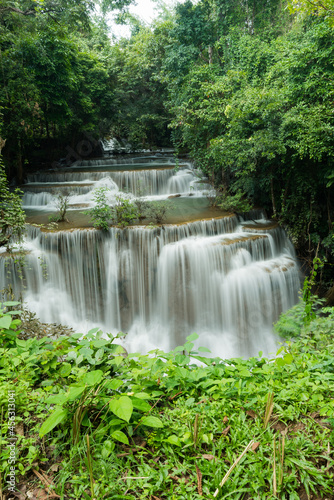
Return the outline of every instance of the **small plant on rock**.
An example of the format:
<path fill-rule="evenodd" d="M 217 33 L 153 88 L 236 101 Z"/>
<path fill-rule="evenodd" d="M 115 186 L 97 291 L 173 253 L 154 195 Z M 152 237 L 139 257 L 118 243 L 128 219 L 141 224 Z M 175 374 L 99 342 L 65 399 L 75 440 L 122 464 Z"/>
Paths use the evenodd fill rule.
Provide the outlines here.
<path fill-rule="evenodd" d="M 93 222 L 94 227 L 101 230 L 108 231 L 110 222 L 111 222 L 113 217 L 112 206 L 111 208 L 107 199 L 106 193 L 110 191 L 109 187 L 104 186 L 99 188 L 94 191 L 93 199 L 96 204 L 93 208 L 84 212 L 84 214 L 89 215 Z"/>
<path fill-rule="evenodd" d="M 69 221 L 66 216 L 69 204 L 69 195 L 58 194 L 56 204 L 57 211 L 57 214 L 54 216 L 50 216 L 49 219 L 50 222 L 65 222 L 69 223 Z"/>

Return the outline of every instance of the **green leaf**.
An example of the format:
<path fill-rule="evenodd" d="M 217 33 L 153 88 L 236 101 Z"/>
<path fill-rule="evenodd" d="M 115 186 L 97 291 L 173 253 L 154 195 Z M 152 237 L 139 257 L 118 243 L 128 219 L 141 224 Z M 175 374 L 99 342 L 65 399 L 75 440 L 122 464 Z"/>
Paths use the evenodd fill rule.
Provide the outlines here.
<path fill-rule="evenodd" d="M 135 393 L 134 396 L 135 398 L 144 399 L 151 399 L 152 395 L 151 397 L 148 393 L 142 392 L 138 393 Z M 158 393 L 161 394 L 161 392 Z"/>
<path fill-rule="evenodd" d="M 113 432 L 111 436 L 112 437 L 117 440 L 125 444 L 129 445 L 129 442 L 127 436 L 121 431 L 117 430 Z"/>
<path fill-rule="evenodd" d="M 105 350 L 104 352 L 104 349 L 100 348 L 101 349 L 98 349 L 95 355 L 95 359 L 97 360 L 101 360 L 103 358 Z"/>
<path fill-rule="evenodd" d="M 82 333 L 75 333 L 73 334 L 72 334 L 70 338 L 72 339 L 72 338 L 76 340 L 80 339 L 83 335 Z"/>
<path fill-rule="evenodd" d="M 71 372 L 72 367 L 71 364 L 67 363 L 63 363 L 59 371 L 60 376 L 63 377 L 67 377 Z"/>
<path fill-rule="evenodd" d="M 148 412 L 151 410 L 151 406 L 145 401 L 142 399 L 137 398 L 133 397 L 132 400 L 133 407 L 139 410 L 144 412 Z"/>
<path fill-rule="evenodd" d="M 88 335 L 94 334 L 98 332 L 99 330 L 99 328 L 97 327 L 94 328 L 88 331 Z"/>
<path fill-rule="evenodd" d="M 291 353 L 287 353 L 284 357 L 284 360 L 285 364 L 291 364 L 293 361 L 293 357 Z"/>
<path fill-rule="evenodd" d="M 123 381 L 118 379 L 114 379 L 105 384 L 105 387 L 112 390 L 116 390 L 123 385 Z"/>
<path fill-rule="evenodd" d="M 118 399 L 112 399 L 109 404 L 110 409 L 115 415 L 121 419 L 126 421 L 129 422 L 133 411 L 133 405 L 131 399 L 127 396 L 122 396 Z"/>
<path fill-rule="evenodd" d="M 94 340 L 92 343 L 93 346 L 99 348 L 106 346 L 108 344 L 110 344 L 110 341 L 105 339 L 97 339 L 99 340 Z"/>
<path fill-rule="evenodd" d="M 109 440 L 107 440 L 103 442 L 103 447 L 101 453 L 103 459 L 106 459 L 110 454 L 113 451 L 115 444 Z"/>
<path fill-rule="evenodd" d="M 84 383 L 90 386 L 96 385 L 100 383 L 102 379 L 103 376 L 103 372 L 101 370 L 97 370 L 89 372 L 83 376 L 83 383 Z"/>
<path fill-rule="evenodd" d="M 156 428 L 163 428 L 163 426 L 164 426 L 162 422 L 159 418 L 152 416 L 146 416 L 148 417 L 143 417 L 140 422 L 143 425 Z"/>
<path fill-rule="evenodd" d="M 175 356 L 175 362 L 182 365 L 187 364 L 191 361 L 190 360 L 189 356 L 183 355 L 184 354 L 180 354 Z"/>
<path fill-rule="evenodd" d="M 195 333 L 191 334 L 192 335 L 186 337 L 186 340 L 189 342 L 191 342 L 198 339 L 199 337 L 200 336 L 196 333 Z"/>
<path fill-rule="evenodd" d="M 211 352 L 210 349 L 209 349 L 205 347 L 199 347 L 198 350 L 200 352 L 206 352 L 210 353 Z"/>
<path fill-rule="evenodd" d="M 26 347 L 26 341 L 22 339 L 16 339 L 16 342 L 17 346 L 22 347 Z"/>
<path fill-rule="evenodd" d="M 2 305 L 4 307 L 10 307 L 20 305 L 20 302 L 16 301 L 6 301 L 8 302 L 3 302 Z"/>
<path fill-rule="evenodd" d="M 168 437 L 165 441 L 173 445 L 180 446 L 181 446 L 181 442 L 177 435 L 172 435 Z"/>
<path fill-rule="evenodd" d="M 5 315 L 1 317 L 0 318 L 0 328 L 8 329 L 10 326 L 12 322 L 12 317 L 9 315 Z"/>
<path fill-rule="evenodd" d="M 61 405 L 67 402 L 68 398 L 68 396 L 66 393 L 62 393 L 60 394 L 52 395 L 48 397 L 45 401 L 48 404 L 52 404 Z"/>
<path fill-rule="evenodd" d="M 281 367 L 285 365 L 284 359 L 280 357 L 279 357 L 277 358 L 276 358 L 275 362 L 277 365 L 277 366 Z"/>
<path fill-rule="evenodd" d="M 69 391 L 67 394 L 67 397 L 68 401 L 72 401 L 76 399 L 84 392 L 85 388 L 84 386 L 78 387 L 70 386 Z"/>
<path fill-rule="evenodd" d="M 39 436 L 42 437 L 49 432 L 66 418 L 68 412 L 67 410 L 60 407 L 58 407 L 47 419 L 42 425 L 40 429 Z"/>

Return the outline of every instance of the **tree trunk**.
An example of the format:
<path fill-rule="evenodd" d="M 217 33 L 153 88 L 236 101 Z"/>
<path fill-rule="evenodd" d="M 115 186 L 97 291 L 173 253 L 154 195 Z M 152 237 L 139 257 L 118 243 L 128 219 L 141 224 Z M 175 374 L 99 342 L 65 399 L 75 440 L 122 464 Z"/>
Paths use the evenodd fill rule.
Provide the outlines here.
<path fill-rule="evenodd" d="M 276 217 L 277 213 L 275 197 L 274 190 L 274 186 L 273 171 L 273 167 L 271 170 L 270 182 L 271 192 L 271 196 L 273 211 L 273 216 Z"/>
<path fill-rule="evenodd" d="M 213 50 L 211 46 L 210 45 L 208 49 L 209 59 L 209 64 L 212 64 L 213 58 Z"/>

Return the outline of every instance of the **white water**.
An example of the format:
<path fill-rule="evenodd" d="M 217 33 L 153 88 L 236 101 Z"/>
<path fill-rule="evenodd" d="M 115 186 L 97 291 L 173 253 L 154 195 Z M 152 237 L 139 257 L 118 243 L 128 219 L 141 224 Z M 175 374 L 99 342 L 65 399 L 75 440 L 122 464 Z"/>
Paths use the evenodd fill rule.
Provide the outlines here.
<path fill-rule="evenodd" d="M 11 259 L 0 259 L 0 274 L 2 282 L 13 283 L 15 292 L 23 291 L 23 297 L 27 304 L 43 321 L 67 324 L 80 331 L 96 326 L 115 334 L 120 331 L 127 333 L 126 347 L 131 351 L 145 351 L 157 347 L 168 350 L 184 342 L 186 336 L 194 332 L 200 335 L 199 344 L 209 348 L 215 355 L 230 356 L 257 354 L 259 350 L 269 352 L 275 350 L 275 338 L 271 331 L 273 321 L 277 320 L 279 313 L 295 303 L 299 286 L 298 269 L 288 245 L 284 248 L 287 241 L 282 231 L 273 236 L 262 232 L 254 240 L 254 233 L 244 232 L 233 217 L 209 221 L 200 221 L 178 226 L 165 226 L 165 230 L 140 227 L 123 230 L 112 228 L 105 236 L 94 230 L 79 230 L 46 234 L 32 228 L 28 239 L 30 251 L 24 271 L 24 288 L 15 271 L 15 265 Z"/>
<path fill-rule="evenodd" d="M 38 207 L 47 210 L 54 210 L 56 205 L 56 194 L 60 193 L 69 196 L 69 205 L 84 203 L 93 206 L 94 190 L 102 186 L 107 186 L 110 190 L 110 202 L 114 203 L 115 195 L 122 193 L 126 195 L 130 194 L 136 197 L 150 197 L 150 199 L 164 199 L 171 195 L 179 194 L 183 195 L 196 194 L 196 196 L 204 196 L 208 190 L 208 185 L 198 181 L 193 170 L 188 166 L 176 171 L 170 166 L 166 168 L 154 168 L 135 170 L 122 170 L 79 172 L 74 169 L 61 172 L 44 172 L 36 174 L 30 174 L 27 179 L 28 183 L 24 187 L 23 206 L 27 208 Z M 95 160 L 96 164 L 95 168 L 99 166 L 101 161 L 116 161 L 107 159 L 105 160 Z M 136 166 L 141 165 L 137 158 Z M 150 165 L 156 166 L 153 160 Z M 111 163 L 115 168 L 117 164 Z M 120 162 L 118 166 L 124 166 Z"/>

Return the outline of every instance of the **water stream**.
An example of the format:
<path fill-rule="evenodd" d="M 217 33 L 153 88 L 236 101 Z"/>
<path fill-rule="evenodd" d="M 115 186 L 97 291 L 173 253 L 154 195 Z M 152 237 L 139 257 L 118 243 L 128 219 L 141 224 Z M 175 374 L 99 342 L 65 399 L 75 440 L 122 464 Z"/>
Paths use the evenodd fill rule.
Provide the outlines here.
<path fill-rule="evenodd" d="M 17 294 L 21 293 L 29 308 L 37 313 L 42 321 L 66 324 L 81 332 L 95 326 L 115 334 L 121 331 L 127 334 L 124 343 L 128 350 L 145 352 L 158 347 L 167 350 L 184 343 L 186 336 L 194 332 L 200 335 L 199 345 L 207 347 L 215 354 L 223 357 L 256 355 L 260 350 L 267 353 L 274 351 L 277 340 L 272 332 L 272 325 L 280 313 L 296 303 L 300 280 L 293 248 L 282 229 L 264 220 L 264 214 L 257 210 L 243 218 L 215 211 L 209 207 L 206 195 L 208 187 L 196 177 L 189 164 L 183 164 L 176 173 L 173 168 L 173 158 L 104 159 L 84 161 L 66 169 L 30 175 L 25 186 L 24 202 L 30 222 L 54 212 L 56 195 L 60 192 L 68 194 L 72 207 L 68 215 L 72 223 L 69 230 L 46 232 L 37 227 L 29 226 L 25 244 L 27 252 L 23 281 L 18 276 L 16 263 L 10 258 L 0 258 L 0 278 L 2 283 L 12 284 Z M 134 196 L 143 196 L 148 200 L 180 195 L 170 201 L 176 209 L 162 227 L 134 226 L 123 230 L 112 226 L 107 234 L 88 227 L 77 205 L 92 206 L 93 189 L 101 185 L 108 185 L 112 196 L 124 191 Z"/>

